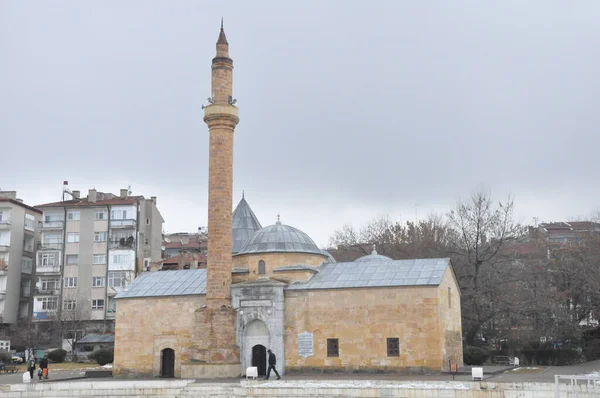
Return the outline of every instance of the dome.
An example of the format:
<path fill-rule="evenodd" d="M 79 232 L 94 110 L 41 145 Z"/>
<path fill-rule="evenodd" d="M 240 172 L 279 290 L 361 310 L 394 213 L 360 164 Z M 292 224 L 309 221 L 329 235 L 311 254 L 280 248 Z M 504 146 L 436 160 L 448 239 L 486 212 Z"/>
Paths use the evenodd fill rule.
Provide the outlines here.
<path fill-rule="evenodd" d="M 393 261 L 392 259 L 386 256 L 381 255 L 377 254 L 376 250 L 374 248 L 372 252 L 370 255 L 363 256 L 358 259 L 354 261 L 357 262 L 384 262 Z"/>
<path fill-rule="evenodd" d="M 269 252 L 284 252 L 307 253 L 318 254 L 324 256 L 323 252 L 319 249 L 311 238 L 305 233 L 293 227 L 282 224 L 279 220 L 277 223 L 266 227 L 256 232 L 245 244 L 238 254 L 262 253 Z"/>
<path fill-rule="evenodd" d="M 262 229 L 261 225 L 254 213 L 245 199 L 243 195 L 241 200 L 234 211 L 232 217 L 232 252 L 237 253 L 242 249 L 244 245 L 258 230 Z"/>

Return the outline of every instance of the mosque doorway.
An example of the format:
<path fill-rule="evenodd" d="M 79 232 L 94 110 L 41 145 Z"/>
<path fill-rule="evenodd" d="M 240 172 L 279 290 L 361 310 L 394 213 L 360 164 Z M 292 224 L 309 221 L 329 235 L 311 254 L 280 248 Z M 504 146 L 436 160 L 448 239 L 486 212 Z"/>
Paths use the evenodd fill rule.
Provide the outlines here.
<path fill-rule="evenodd" d="M 174 378 L 175 358 L 175 354 L 173 349 L 167 348 L 161 351 L 161 377 L 168 378 Z"/>
<path fill-rule="evenodd" d="M 266 376 L 267 365 L 267 361 L 266 348 L 265 346 L 259 344 L 252 347 L 252 358 L 251 362 L 253 366 L 257 367 L 259 377 L 260 376 Z"/>
<path fill-rule="evenodd" d="M 266 351 L 270 346 L 270 334 L 267 325 L 262 320 L 256 319 L 251 322 L 246 326 L 243 341 L 243 359 L 242 361 L 243 369 L 250 366 L 257 366 L 259 375 L 266 375 L 267 365 L 267 356 Z"/>

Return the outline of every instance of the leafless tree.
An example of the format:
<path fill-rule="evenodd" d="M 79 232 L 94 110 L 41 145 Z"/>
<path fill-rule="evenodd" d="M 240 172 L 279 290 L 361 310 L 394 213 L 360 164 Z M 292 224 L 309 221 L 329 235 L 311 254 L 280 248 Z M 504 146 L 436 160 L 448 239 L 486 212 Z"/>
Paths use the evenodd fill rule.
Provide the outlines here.
<path fill-rule="evenodd" d="M 51 324 L 57 340 L 61 348 L 64 340 L 69 346 L 71 352 L 75 359 L 77 341 L 85 335 L 87 326 L 92 318 L 92 312 L 90 303 L 88 298 L 79 293 L 77 289 L 63 289 L 62 305 L 50 318 Z"/>

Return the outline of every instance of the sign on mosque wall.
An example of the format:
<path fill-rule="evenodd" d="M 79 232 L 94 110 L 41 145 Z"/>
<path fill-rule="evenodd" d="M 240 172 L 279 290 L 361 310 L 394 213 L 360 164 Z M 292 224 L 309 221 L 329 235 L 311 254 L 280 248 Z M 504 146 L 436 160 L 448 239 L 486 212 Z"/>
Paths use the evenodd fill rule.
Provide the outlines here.
<path fill-rule="evenodd" d="M 314 355 L 314 334 L 306 331 L 298 334 L 298 355 L 304 358 Z"/>
<path fill-rule="evenodd" d="M 240 305 L 242 307 L 272 307 L 272 303 L 271 300 L 241 300 Z"/>

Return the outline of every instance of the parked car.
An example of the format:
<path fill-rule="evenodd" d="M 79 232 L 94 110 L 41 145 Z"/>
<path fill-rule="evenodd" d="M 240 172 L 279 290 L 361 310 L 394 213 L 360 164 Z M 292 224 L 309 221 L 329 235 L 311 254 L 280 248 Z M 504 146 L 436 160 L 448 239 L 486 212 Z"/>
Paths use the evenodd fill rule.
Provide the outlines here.
<path fill-rule="evenodd" d="M 19 356 L 13 355 L 12 358 L 12 362 L 15 363 L 21 363 L 25 360 L 23 358 Z"/>

